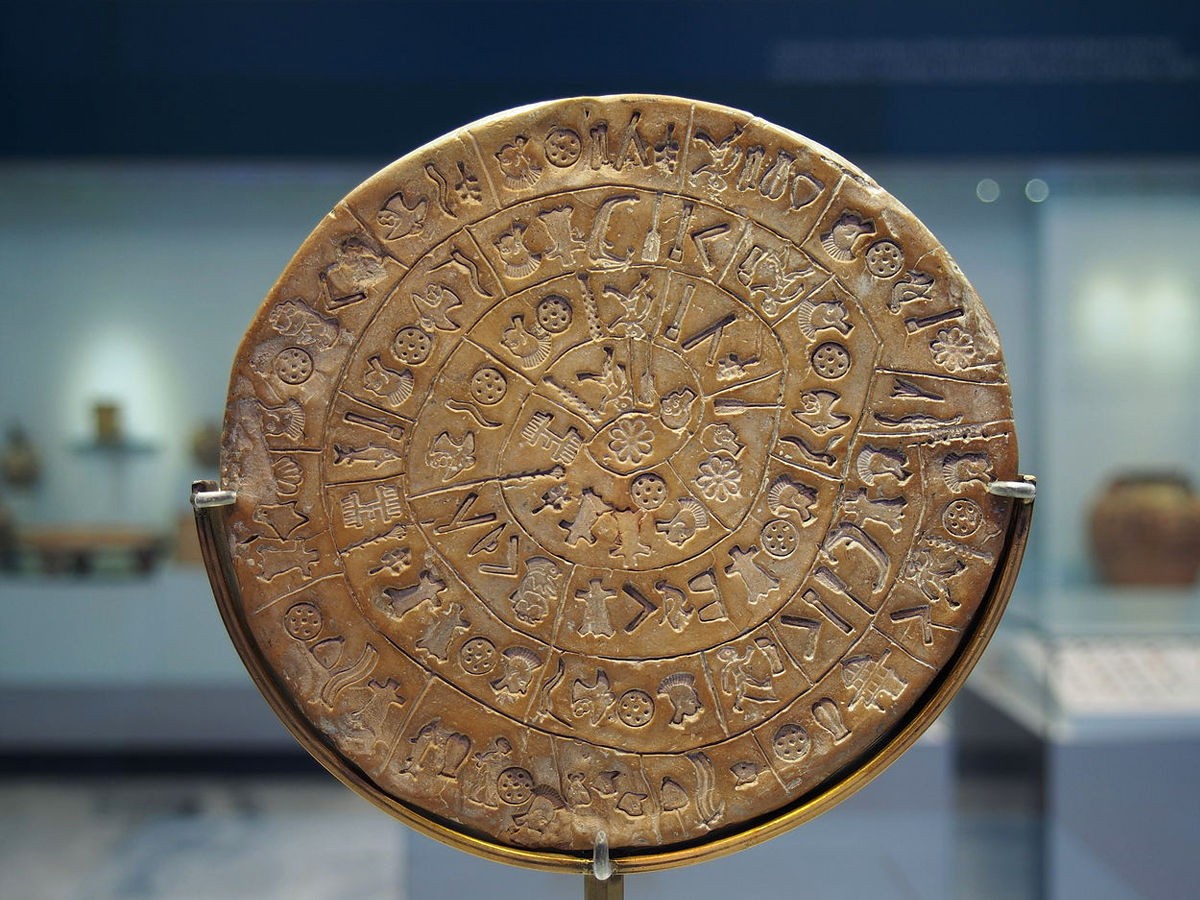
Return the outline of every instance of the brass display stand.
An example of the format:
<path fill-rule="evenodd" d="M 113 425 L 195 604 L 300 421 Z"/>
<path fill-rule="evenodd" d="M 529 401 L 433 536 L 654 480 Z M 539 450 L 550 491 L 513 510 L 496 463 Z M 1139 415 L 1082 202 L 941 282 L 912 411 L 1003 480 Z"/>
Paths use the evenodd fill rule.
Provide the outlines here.
<path fill-rule="evenodd" d="M 492 861 L 585 876 L 587 897 L 621 897 L 623 875 L 698 862 L 752 846 L 822 813 L 864 785 L 918 739 L 959 690 L 1001 619 L 1027 542 L 1035 483 L 1020 473 L 1012 401 L 996 328 L 979 297 L 929 230 L 864 173 L 814 142 L 741 111 L 679 98 L 637 94 L 539 103 L 476 122 L 396 161 L 351 192 L 308 238 L 263 303 L 235 358 L 221 451 L 222 484 L 193 485 L 202 552 L 226 628 L 255 683 L 298 742 L 348 787 L 422 833 Z"/>

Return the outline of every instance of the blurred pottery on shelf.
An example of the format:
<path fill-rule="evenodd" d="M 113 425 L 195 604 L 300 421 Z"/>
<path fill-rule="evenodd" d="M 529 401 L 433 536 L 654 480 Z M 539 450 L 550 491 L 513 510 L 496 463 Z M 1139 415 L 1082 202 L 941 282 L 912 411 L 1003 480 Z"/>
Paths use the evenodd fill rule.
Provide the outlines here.
<path fill-rule="evenodd" d="M 118 404 L 111 402 L 96 402 L 93 407 L 96 442 L 101 445 L 116 445 L 121 443 L 122 439 L 120 420 L 120 408 Z"/>
<path fill-rule="evenodd" d="M 1128 473 L 1113 478 L 1093 506 L 1090 515 L 1091 547 L 1094 561 L 1103 580 L 1107 583 L 1125 585 L 1189 585 L 1195 583 L 1200 564 L 1200 499 L 1187 478 L 1179 473 Z"/>
<path fill-rule="evenodd" d="M 0 475 L 6 483 L 19 488 L 29 488 L 36 484 L 40 476 L 40 460 L 37 451 L 20 425 L 14 425 L 9 428 L 4 446 L 0 451 Z"/>
<path fill-rule="evenodd" d="M 121 568 L 145 575 L 153 571 L 163 541 L 158 534 L 143 528 L 118 525 L 88 525 L 58 524 L 26 529 L 18 536 L 20 541 L 40 563 L 45 574 L 64 574 L 87 575 L 97 570 L 103 561 L 106 571 L 114 562 Z"/>

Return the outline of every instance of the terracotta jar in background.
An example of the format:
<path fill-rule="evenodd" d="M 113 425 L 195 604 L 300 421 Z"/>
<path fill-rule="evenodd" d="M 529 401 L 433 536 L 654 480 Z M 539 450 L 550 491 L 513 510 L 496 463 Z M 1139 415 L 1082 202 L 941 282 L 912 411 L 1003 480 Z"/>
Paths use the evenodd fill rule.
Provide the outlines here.
<path fill-rule="evenodd" d="M 1136 585 L 1189 585 L 1195 582 L 1200 565 L 1200 500 L 1186 476 L 1175 473 L 1148 472 L 1123 475 L 1113 479 L 1092 507 L 1090 518 L 1091 547 L 1095 563 L 1103 580 L 1113 584 Z"/>
<path fill-rule="evenodd" d="M 40 461 L 38 452 L 20 425 L 14 425 L 9 428 L 6 441 L 0 451 L 0 477 L 12 486 L 20 488 L 30 488 L 38 482 L 40 475 Z"/>
<path fill-rule="evenodd" d="M 122 437 L 120 419 L 120 408 L 118 404 L 111 402 L 96 402 L 93 407 L 96 435 L 96 443 L 103 445 L 116 445 L 121 443 Z"/>

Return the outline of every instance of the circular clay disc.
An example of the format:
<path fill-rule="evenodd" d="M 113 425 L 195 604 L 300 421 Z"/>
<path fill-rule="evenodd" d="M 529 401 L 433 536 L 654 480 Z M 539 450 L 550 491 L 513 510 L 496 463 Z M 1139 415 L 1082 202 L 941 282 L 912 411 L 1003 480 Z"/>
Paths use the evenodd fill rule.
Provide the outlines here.
<path fill-rule="evenodd" d="M 888 746 L 910 743 L 948 698 L 938 685 L 961 682 L 963 649 L 989 612 L 989 590 L 1003 562 L 1014 501 L 989 494 L 988 483 L 1018 477 L 1011 399 L 996 332 L 981 302 L 947 253 L 914 216 L 858 169 L 805 138 L 732 109 L 665 97 L 633 96 L 547 102 L 477 122 L 403 157 L 352 191 L 309 236 L 261 307 L 236 358 L 225 423 L 221 486 L 238 492 L 225 523 L 238 596 L 229 625 L 265 692 L 307 747 L 358 791 L 428 833 L 495 858 L 544 867 L 577 867 L 603 830 L 622 865 L 647 868 L 687 862 L 761 838 L 858 786 Z"/>

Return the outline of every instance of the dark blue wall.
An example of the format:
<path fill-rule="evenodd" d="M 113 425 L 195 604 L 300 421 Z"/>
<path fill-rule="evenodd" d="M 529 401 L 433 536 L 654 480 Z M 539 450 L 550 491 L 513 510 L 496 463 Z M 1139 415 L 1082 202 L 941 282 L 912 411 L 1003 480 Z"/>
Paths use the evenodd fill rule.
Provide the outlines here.
<path fill-rule="evenodd" d="M 1003 3 L 824 0 L 820 2 L 670 2 L 540 2 L 389 2 L 195 2 L 186 0 L 7 3 L 0 28 L 0 155 L 391 156 L 481 115 L 521 103 L 571 94 L 634 91 L 673 93 L 740 106 L 797 129 L 848 154 L 1189 154 L 1200 150 L 1200 15 L 1195 4 L 1165 1 L 1066 3 L 1043 0 L 1007 0 Z"/>

